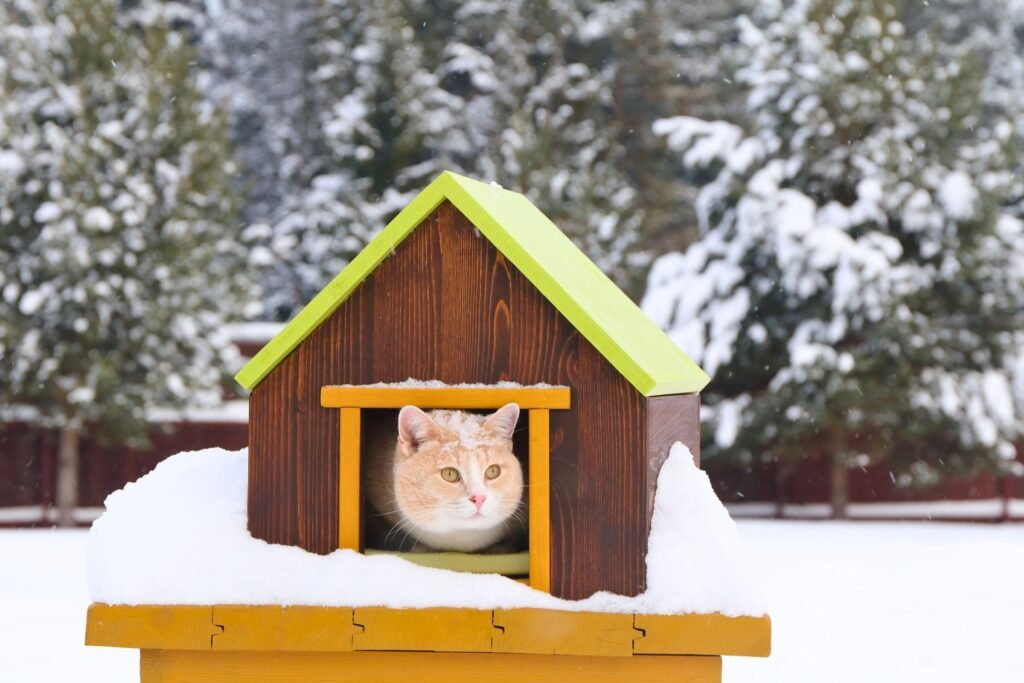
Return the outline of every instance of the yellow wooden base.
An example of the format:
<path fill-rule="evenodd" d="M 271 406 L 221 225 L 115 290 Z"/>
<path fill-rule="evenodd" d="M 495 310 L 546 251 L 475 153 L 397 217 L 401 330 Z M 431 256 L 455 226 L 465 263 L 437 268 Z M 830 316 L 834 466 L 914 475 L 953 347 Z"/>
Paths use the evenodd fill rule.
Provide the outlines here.
<path fill-rule="evenodd" d="M 764 657 L 770 655 L 770 623 L 767 617 L 740 617 L 726 618 L 716 614 L 693 614 L 681 619 L 676 616 L 648 615 L 637 614 L 634 619 L 634 627 L 643 631 L 644 637 L 634 641 L 634 652 L 638 654 L 727 654 L 737 656 L 756 656 Z M 724 649 L 723 643 L 729 643 Z"/>
<path fill-rule="evenodd" d="M 360 631 L 353 639 L 353 650 L 371 651 L 376 650 L 454 652 L 487 652 L 491 651 L 492 615 L 489 610 L 454 608 L 419 610 L 403 610 L 375 607 L 355 608 L 353 618 Z"/>
<path fill-rule="evenodd" d="M 535 609 L 483 610 L 456 608 L 414 609 L 214 605 L 210 606 L 131 606 L 95 604 L 89 607 L 85 644 L 159 650 L 335 652 L 372 651 L 420 651 L 507 654 L 568 655 L 625 658 L 650 655 L 718 655 L 769 656 L 771 640 L 770 618 L 728 617 L 718 614 L 691 614 L 662 616 Z"/>
<path fill-rule="evenodd" d="M 238 652 L 143 650 L 141 654 L 141 683 L 450 683 L 454 681 L 489 683 L 570 683 L 577 680 L 592 683 L 620 683 L 634 681 L 645 683 L 719 683 L 721 679 L 721 658 L 715 656 L 555 657 L 540 655 L 404 652 Z"/>
<path fill-rule="evenodd" d="M 634 615 L 617 613 L 581 613 L 540 609 L 494 610 L 493 623 L 496 630 L 492 642 L 492 652 L 623 657 L 633 655 L 634 640 L 643 635 L 633 627 Z"/>

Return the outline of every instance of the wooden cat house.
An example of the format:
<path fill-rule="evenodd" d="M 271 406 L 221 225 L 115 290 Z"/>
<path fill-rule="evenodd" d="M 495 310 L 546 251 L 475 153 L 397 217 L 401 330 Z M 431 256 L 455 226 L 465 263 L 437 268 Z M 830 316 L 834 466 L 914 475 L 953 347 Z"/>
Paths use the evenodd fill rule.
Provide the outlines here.
<path fill-rule="evenodd" d="M 699 396 L 709 378 L 524 196 L 445 171 L 425 189 L 235 377 L 250 394 L 248 525 L 253 537 L 326 555 L 340 548 L 364 551 L 366 512 L 360 477 L 363 435 L 373 420 L 391 420 L 400 406 L 487 411 L 515 401 L 522 410 L 516 452 L 528 477 L 528 548 L 511 555 L 420 554 L 406 558 L 430 566 L 508 574 L 563 599 L 582 599 L 600 590 L 630 596 L 645 590 L 645 562 L 657 476 L 674 441 L 699 452 Z M 91 644 L 142 647 L 144 680 L 236 681 L 233 671 L 246 670 L 245 680 L 271 680 L 297 668 L 318 672 L 300 680 L 362 680 L 355 671 L 391 671 L 389 680 L 449 680 L 456 675 L 489 675 L 489 680 L 523 680 L 516 672 L 524 666 L 555 681 L 585 674 L 658 680 L 718 681 L 721 654 L 767 656 L 770 642 L 768 618 L 680 615 L 605 614 L 537 609 L 503 610 L 217 606 L 188 608 L 93 605 L 89 618 Z M 225 650 L 217 660 L 208 651 Z"/>
<path fill-rule="evenodd" d="M 497 408 L 509 400 L 520 404 L 529 436 L 530 584 L 563 598 L 580 599 L 601 589 L 630 596 L 644 590 L 644 562 L 656 476 L 672 442 L 683 441 L 695 454 L 699 448 L 698 393 L 709 378 L 524 196 L 446 172 L 430 185 L 367 246 L 364 251 L 239 372 L 236 379 L 250 391 L 249 528 L 255 537 L 320 553 L 360 546 L 359 438 L 361 417 L 370 409 L 400 408 L 408 403 L 423 408 Z M 425 389 L 376 385 L 402 383 L 410 378 L 479 386 Z M 501 382 L 515 382 L 525 388 L 499 388 Z"/>

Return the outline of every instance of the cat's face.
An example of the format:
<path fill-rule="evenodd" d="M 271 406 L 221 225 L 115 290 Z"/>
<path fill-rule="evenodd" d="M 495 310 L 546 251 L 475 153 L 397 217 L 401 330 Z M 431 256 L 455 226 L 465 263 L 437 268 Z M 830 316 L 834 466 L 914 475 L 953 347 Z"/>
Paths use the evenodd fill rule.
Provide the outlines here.
<path fill-rule="evenodd" d="M 492 415 L 484 416 L 457 411 L 432 411 L 429 415 L 412 406 L 404 407 L 399 416 L 399 434 L 395 462 L 395 498 L 402 515 L 421 528 L 434 533 L 449 533 L 464 530 L 487 529 L 506 523 L 516 511 L 522 498 L 523 482 L 521 466 L 512 451 L 512 436 L 519 414 L 517 404 L 508 404 Z"/>

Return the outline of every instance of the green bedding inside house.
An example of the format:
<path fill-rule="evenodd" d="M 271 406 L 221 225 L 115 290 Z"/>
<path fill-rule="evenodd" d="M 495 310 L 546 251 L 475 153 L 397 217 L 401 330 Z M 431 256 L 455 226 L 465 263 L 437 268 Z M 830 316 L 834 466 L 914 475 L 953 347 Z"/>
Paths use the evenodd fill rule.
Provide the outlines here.
<path fill-rule="evenodd" d="M 490 573 L 508 576 L 527 576 L 529 572 L 529 551 L 515 553 L 495 554 L 481 554 L 450 552 L 426 552 L 422 553 L 398 552 L 368 549 L 363 552 L 367 555 L 394 555 L 421 566 L 473 573 Z"/>

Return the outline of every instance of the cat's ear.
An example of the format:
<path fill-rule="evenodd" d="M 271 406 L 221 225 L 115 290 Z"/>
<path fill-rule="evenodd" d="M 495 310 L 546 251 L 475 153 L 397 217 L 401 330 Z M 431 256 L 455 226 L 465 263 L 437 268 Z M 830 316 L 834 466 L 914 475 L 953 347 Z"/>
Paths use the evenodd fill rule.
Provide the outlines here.
<path fill-rule="evenodd" d="M 504 406 L 494 413 L 486 418 L 483 425 L 505 438 L 511 439 L 517 423 L 520 413 L 520 407 L 515 403 L 509 403 Z"/>
<path fill-rule="evenodd" d="M 413 406 L 404 406 L 399 413 L 399 443 L 407 453 L 412 453 L 424 443 L 439 438 L 439 432 L 437 426 L 431 418 L 421 410 Z"/>

